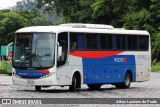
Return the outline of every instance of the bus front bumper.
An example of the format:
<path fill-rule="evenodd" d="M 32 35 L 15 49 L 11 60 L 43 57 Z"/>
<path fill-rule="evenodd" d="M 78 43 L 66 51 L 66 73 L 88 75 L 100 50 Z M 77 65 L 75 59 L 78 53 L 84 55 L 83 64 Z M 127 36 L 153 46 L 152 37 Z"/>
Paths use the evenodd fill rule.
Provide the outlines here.
<path fill-rule="evenodd" d="M 56 76 L 56 74 L 55 73 L 51 73 L 53 74 L 47 77 L 41 78 L 21 78 L 17 76 L 13 73 L 12 75 L 12 79 L 13 85 L 23 85 L 38 86 L 50 86 L 57 85 Z"/>

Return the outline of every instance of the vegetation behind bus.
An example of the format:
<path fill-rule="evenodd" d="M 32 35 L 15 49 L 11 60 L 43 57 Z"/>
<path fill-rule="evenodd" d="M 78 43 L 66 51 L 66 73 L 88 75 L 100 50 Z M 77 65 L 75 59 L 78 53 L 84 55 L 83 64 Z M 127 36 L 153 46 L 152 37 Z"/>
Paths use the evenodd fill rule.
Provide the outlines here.
<path fill-rule="evenodd" d="M 7 61 L 0 61 L 0 74 L 6 74 L 7 72 Z"/>
<path fill-rule="evenodd" d="M 152 59 L 154 60 L 157 56 L 159 45 L 160 39 L 160 35 L 159 30 L 160 30 L 159 26 L 160 2 L 159 0 L 119 0 L 121 1 L 115 0 L 87 0 L 89 1 L 83 0 L 76 0 L 72 1 L 64 0 L 42 0 L 44 1 L 39 0 L 37 6 L 40 8 L 47 4 L 46 9 L 46 11 L 56 11 L 59 16 L 63 16 L 65 20 L 65 22 L 69 22 L 74 23 L 72 22 L 87 23 L 96 23 L 112 25 L 115 27 L 122 28 L 138 30 L 147 30 L 151 34 L 152 50 Z M 54 5 L 53 2 L 53 1 L 54 1 Z"/>
<path fill-rule="evenodd" d="M 158 63 L 152 64 L 152 69 L 151 70 L 152 72 L 156 72 L 160 71 L 160 62 L 156 62 Z"/>
<path fill-rule="evenodd" d="M 154 61 L 155 65 L 159 65 L 156 63 L 159 62 L 158 54 L 160 50 L 159 48 L 160 46 L 160 32 L 159 21 L 160 15 L 159 17 L 160 11 L 160 1 L 158 0 L 119 0 L 121 1 L 113 0 L 76 0 L 72 1 L 64 0 L 23 0 L 18 2 L 17 1 L 17 5 L 9 10 L 0 10 L 0 45 L 5 45 L 13 41 L 13 37 L 15 30 L 19 29 L 20 28 L 28 26 L 41 25 L 53 25 L 63 23 L 70 23 L 68 22 L 75 23 L 93 23 L 106 24 L 113 25 L 114 27 L 130 29 L 147 30 L 151 34 L 152 52 L 152 60 Z M 53 2 L 54 1 L 54 5 Z"/>

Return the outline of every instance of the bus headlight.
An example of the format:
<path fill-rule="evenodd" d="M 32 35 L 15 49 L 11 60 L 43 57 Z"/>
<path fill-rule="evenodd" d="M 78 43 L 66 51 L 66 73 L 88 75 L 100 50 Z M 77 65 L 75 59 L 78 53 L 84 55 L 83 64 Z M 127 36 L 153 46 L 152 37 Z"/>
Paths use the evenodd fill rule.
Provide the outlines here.
<path fill-rule="evenodd" d="M 52 75 L 54 73 L 48 73 L 50 74 L 46 74 L 46 75 L 39 78 L 43 79 L 41 78 L 46 78 Z"/>
<path fill-rule="evenodd" d="M 17 77 L 18 78 L 23 78 L 19 76 L 14 72 L 12 72 L 13 76 Z"/>

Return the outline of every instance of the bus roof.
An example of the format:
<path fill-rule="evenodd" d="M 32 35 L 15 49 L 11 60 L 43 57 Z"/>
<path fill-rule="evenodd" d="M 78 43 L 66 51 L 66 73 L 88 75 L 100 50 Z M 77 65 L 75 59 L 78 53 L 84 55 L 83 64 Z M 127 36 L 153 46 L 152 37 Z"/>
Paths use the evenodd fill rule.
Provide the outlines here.
<path fill-rule="evenodd" d="M 112 26 L 108 25 L 92 24 L 61 24 L 63 25 L 55 26 L 37 26 L 22 28 L 16 31 L 16 33 L 23 33 L 38 32 L 44 32 L 53 33 L 68 32 L 73 32 L 88 33 L 101 33 L 116 34 L 126 34 L 141 35 L 148 35 L 150 34 L 146 31 L 142 30 L 126 30 L 122 28 L 115 28 Z"/>

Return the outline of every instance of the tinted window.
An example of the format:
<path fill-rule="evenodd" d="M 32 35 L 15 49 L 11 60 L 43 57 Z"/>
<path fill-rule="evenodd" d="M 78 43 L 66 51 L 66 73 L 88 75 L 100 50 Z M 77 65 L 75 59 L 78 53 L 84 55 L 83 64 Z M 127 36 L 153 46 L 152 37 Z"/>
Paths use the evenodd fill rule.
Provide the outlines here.
<path fill-rule="evenodd" d="M 84 33 L 86 34 L 80 33 L 71 33 L 70 36 L 70 43 L 71 41 L 70 48 L 72 49 L 89 50 L 93 49 L 94 50 L 114 50 L 112 49 L 119 50 L 133 51 L 144 50 L 148 50 L 149 44 L 149 36 L 139 35 L 134 35 L 110 34 L 98 34 Z"/>
<path fill-rule="evenodd" d="M 86 45 L 86 49 L 99 49 L 99 35 L 97 34 L 87 34 L 86 33 L 85 38 L 86 42 L 85 40 Z"/>
<path fill-rule="evenodd" d="M 130 50 L 138 50 L 138 36 L 134 35 L 128 35 L 127 38 L 127 49 Z"/>
<path fill-rule="evenodd" d="M 108 34 L 101 34 L 100 37 L 100 49 L 113 49 L 113 36 Z"/>
<path fill-rule="evenodd" d="M 126 48 L 126 35 L 114 35 L 114 48 L 120 50 L 125 50 Z"/>
<path fill-rule="evenodd" d="M 80 33 L 71 33 L 70 36 L 70 48 L 71 50 L 80 49 L 84 49 L 84 34 Z"/>
<path fill-rule="evenodd" d="M 149 37 L 147 36 L 139 36 L 139 50 L 148 50 L 149 42 Z"/>

